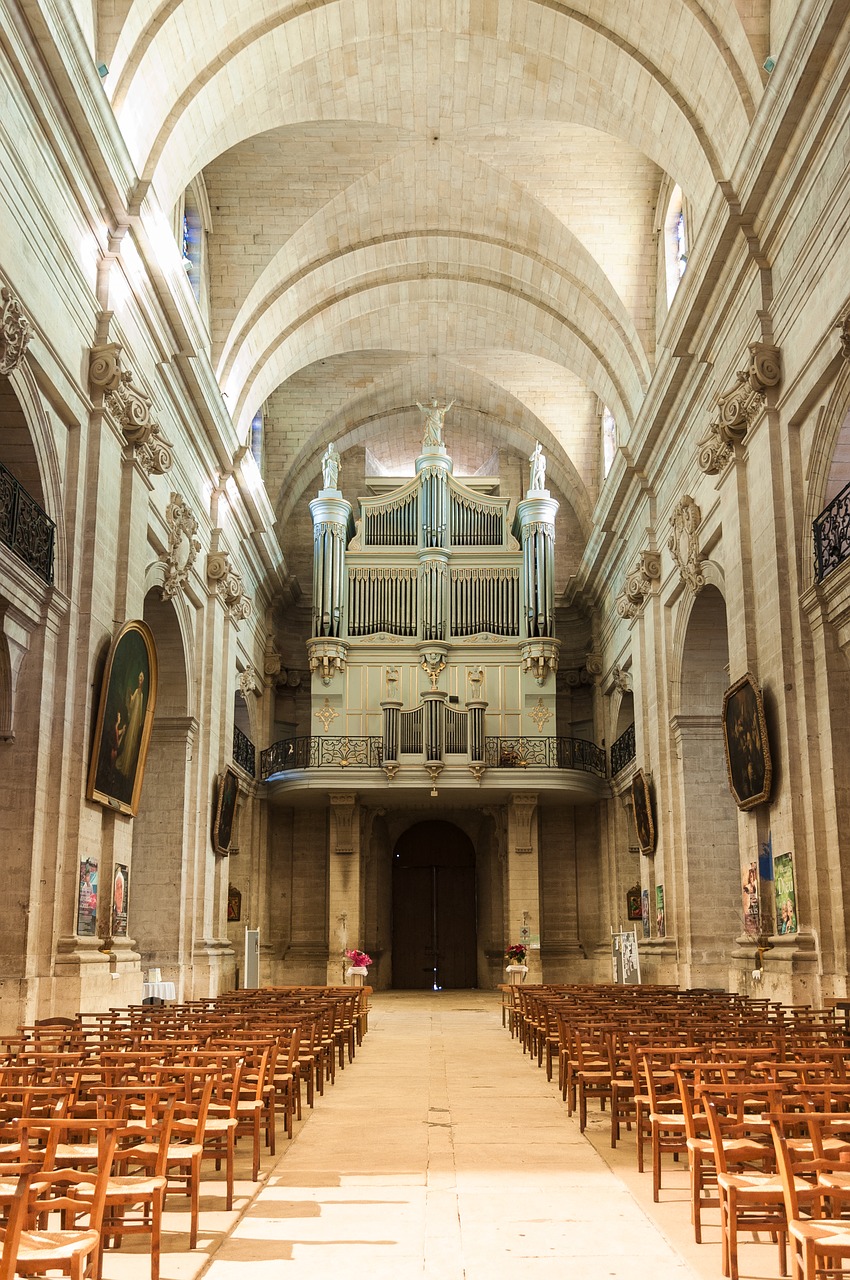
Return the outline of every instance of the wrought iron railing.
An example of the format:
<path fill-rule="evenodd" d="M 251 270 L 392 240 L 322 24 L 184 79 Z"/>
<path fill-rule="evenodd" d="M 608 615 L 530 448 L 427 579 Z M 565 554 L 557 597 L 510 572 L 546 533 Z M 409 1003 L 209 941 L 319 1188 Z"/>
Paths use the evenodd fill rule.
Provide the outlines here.
<path fill-rule="evenodd" d="M 488 768 L 514 768 L 543 767 L 582 770 L 603 777 L 607 776 L 605 751 L 594 743 L 569 737 L 522 737 L 500 738 L 487 737 L 485 741 L 485 763 Z"/>
<path fill-rule="evenodd" d="M 7 468 L 0 463 L 0 540 L 46 583 L 52 585 L 54 576 L 55 524 L 21 485 Z"/>
<path fill-rule="evenodd" d="M 256 749 L 254 744 L 238 726 L 234 725 L 233 736 L 233 761 L 252 777 L 256 777 Z"/>
<path fill-rule="evenodd" d="M 380 767 L 382 762 L 382 739 L 378 737 L 323 736 L 299 737 L 279 741 L 261 752 L 261 778 L 266 779 L 277 774 L 294 770 L 326 766 L 343 767 L 355 766 L 366 767 Z"/>
<path fill-rule="evenodd" d="M 836 496 L 814 520 L 813 525 L 816 579 L 819 583 L 833 570 L 850 557 L 850 482 Z"/>
<path fill-rule="evenodd" d="M 635 726 L 633 722 L 612 745 L 610 750 L 611 766 L 611 776 L 615 776 L 631 762 L 636 758 L 636 745 Z"/>

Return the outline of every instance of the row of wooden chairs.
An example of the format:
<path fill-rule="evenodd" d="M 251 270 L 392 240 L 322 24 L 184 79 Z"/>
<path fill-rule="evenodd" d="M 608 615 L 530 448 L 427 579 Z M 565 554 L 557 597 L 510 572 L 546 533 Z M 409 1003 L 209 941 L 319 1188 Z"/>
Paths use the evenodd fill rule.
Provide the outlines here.
<path fill-rule="evenodd" d="M 274 1156 L 277 1122 L 291 1139 L 294 1118 L 300 1118 L 304 1089 L 309 1107 L 354 1056 L 367 1026 L 366 992 L 332 988 L 266 990 L 183 1006 L 139 1007 L 24 1027 L 4 1041 L 7 1053 L 0 1063 L 0 1156 L 8 1173 L 0 1175 L 0 1203 L 6 1215 L 0 1279 L 44 1272 L 46 1215 L 61 1212 L 61 1230 L 50 1224 L 65 1274 L 99 1280 L 103 1249 L 141 1231 L 150 1236 L 151 1280 L 159 1278 L 162 1215 L 166 1196 L 178 1190 L 189 1198 L 189 1248 L 196 1248 L 199 1230 L 201 1164 L 208 1160 L 224 1170 L 227 1209 L 233 1206 L 235 1145 L 244 1134 L 251 1141 L 251 1177 L 258 1180 L 262 1145 Z M 65 1200 L 48 1206 L 48 1187 L 64 1186 Z"/>

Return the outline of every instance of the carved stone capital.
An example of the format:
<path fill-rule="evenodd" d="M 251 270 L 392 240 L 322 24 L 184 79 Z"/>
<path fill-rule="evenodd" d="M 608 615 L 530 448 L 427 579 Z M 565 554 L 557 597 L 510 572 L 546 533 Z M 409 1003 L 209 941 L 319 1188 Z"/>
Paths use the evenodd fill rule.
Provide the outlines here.
<path fill-rule="evenodd" d="M 330 803 L 330 837 L 332 854 L 352 854 L 358 851 L 359 840 L 357 838 L 359 834 L 355 820 L 357 816 L 357 796 L 351 793 L 331 793 L 329 797 Z"/>
<path fill-rule="evenodd" d="M 768 390 L 778 386 L 781 379 L 781 359 L 779 349 L 769 344 L 757 342 L 749 345 L 750 358 L 746 368 L 738 371 L 734 384 L 718 397 L 715 412 L 706 435 L 698 444 L 698 463 L 706 474 L 718 474 L 726 468 L 734 455 L 734 446 L 743 442 L 747 432 L 763 408 Z"/>
<path fill-rule="evenodd" d="M 165 518 L 168 529 L 168 549 L 159 557 L 166 564 L 166 580 L 162 589 L 163 599 L 172 599 L 182 589 L 201 549 L 201 543 L 197 536 L 198 521 L 185 499 L 179 493 L 172 491 L 169 504 L 166 509 Z"/>
<path fill-rule="evenodd" d="M 346 643 L 338 640 L 314 639 L 307 642 L 308 656 L 311 675 L 320 671 L 323 685 L 329 685 L 335 674 L 340 674 L 345 670 L 348 648 Z"/>
<path fill-rule="evenodd" d="M 116 342 L 93 347 L 90 352 L 89 369 L 89 382 L 92 393 L 102 395 L 105 407 L 118 423 L 129 445 L 133 447 L 135 458 L 146 475 L 166 473 L 173 465 L 173 447 L 163 435 L 159 423 L 152 417 L 152 402 L 144 390 L 135 385 L 132 371 L 121 367 L 121 346 Z"/>
<path fill-rule="evenodd" d="M 6 286 L 0 287 L 0 375 L 8 375 L 19 367 L 24 358 L 27 346 L 33 335 L 32 325 L 25 315 L 19 301 Z"/>
<path fill-rule="evenodd" d="M 668 542 L 668 547 L 679 570 L 681 579 L 695 595 L 705 586 L 705 578 L 703 574 L 698 533 L 701 522 L 701 512 L 693 498 L 686 494 L 676 508 L 670 520 L 672 532 Z"/>
<path fill-rule="evenodd" d="M 223 551 L 210 552 L 207 558 L 207 577 L 235 624 L 249 617 L 252 609 L 251 599 L 245 594 L 242 577 L 233 565 L 227 552 Z"/>
<path fill-rule="evenodd" d="M 256 669 L 250 662 L 243 671 L 239 673 L 238 682 L 239 689 L 243 699 L 247 701 L 248 695 L 252 694 L 259 697 L 263 690 L 263 683 Z"/>
<path fill-rule="evenodd" d="M 534 853 L 534 833 L 531 825 L 536 816 L 538 796 L 532 793 L 511 794 L 508 811 L 509 849 L 520 855 Z"/>
<path fill-rule="evenodd" d="M 643 607 L 650 594 L 656 589 L 660 579 L 660 555 L 654 551 L 643 551 L 635 567 L 627 577 L 623 590 L 617 598 L 616 606 L 619 616 L 629 619 L 636 617 Z"/>

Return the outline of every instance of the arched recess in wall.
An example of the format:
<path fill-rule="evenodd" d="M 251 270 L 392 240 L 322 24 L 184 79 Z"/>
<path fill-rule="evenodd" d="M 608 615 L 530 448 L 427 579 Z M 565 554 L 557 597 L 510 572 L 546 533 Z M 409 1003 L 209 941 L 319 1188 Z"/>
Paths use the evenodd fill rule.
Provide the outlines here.
<path fill-rule="evenodd" d="M 691 986 L 728 987 L 728 957 L 733 941 L 743 930 L 737 810 L 728 787 L 722 727 L 722 696 L 730 683 L 728 633 L 725 601 L 718 587 L 710 583 L 697 595 L 682 621 L 684 631 L 678 693 L 678 712 L 672 722 L 681 772 L 681 807 L 682 839 L 672 842 L 681 852 L 681 894 L 677 905 L 684 914 L 676 925 L 685 980 Z"/>
<path fill-rule="evenodd" d="M 138 815 L 134 820 L 132 860 L 130 871 L 130 931 L 141 955 L 143 971 L 153 966 L 161 969 L 163 979 L 176 982 L 178 998 L 191 994 L 184 990 L 183 975 L 191 963 L 194 904 L 195 847 L 205 834 L 198 831 L 189 803 L 191 762 L 198 724 L 190 713 L 189 666 L 176 604 L 164 598 L 158 585 L 149 589 L 145 597 L 143 615 L 155 638 L 158 662 L 158 696 Z"/>

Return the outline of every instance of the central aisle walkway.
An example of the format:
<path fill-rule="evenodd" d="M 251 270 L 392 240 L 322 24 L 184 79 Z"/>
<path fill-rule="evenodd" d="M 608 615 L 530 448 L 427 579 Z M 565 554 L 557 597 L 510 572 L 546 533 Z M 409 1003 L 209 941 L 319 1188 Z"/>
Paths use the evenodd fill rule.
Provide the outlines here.
<path fill-rule="evenodd" d="M 210 1280 L 280 1280 L 289 1276 L 317 1280 L 519 1280 L 693 1280 L 694 1273 L 642 1211 L 628 1190 L 581 1135 L 544 1072 L 533 1069 L 501 1024 L 498 994 L 484 992 L 451 993 L 381 993 L 373 999 L 369 1032 L 354 1064 L 341 1073 L 270 1175 L 267 1184 L 217 1253 L 205 1275 Z"/>

